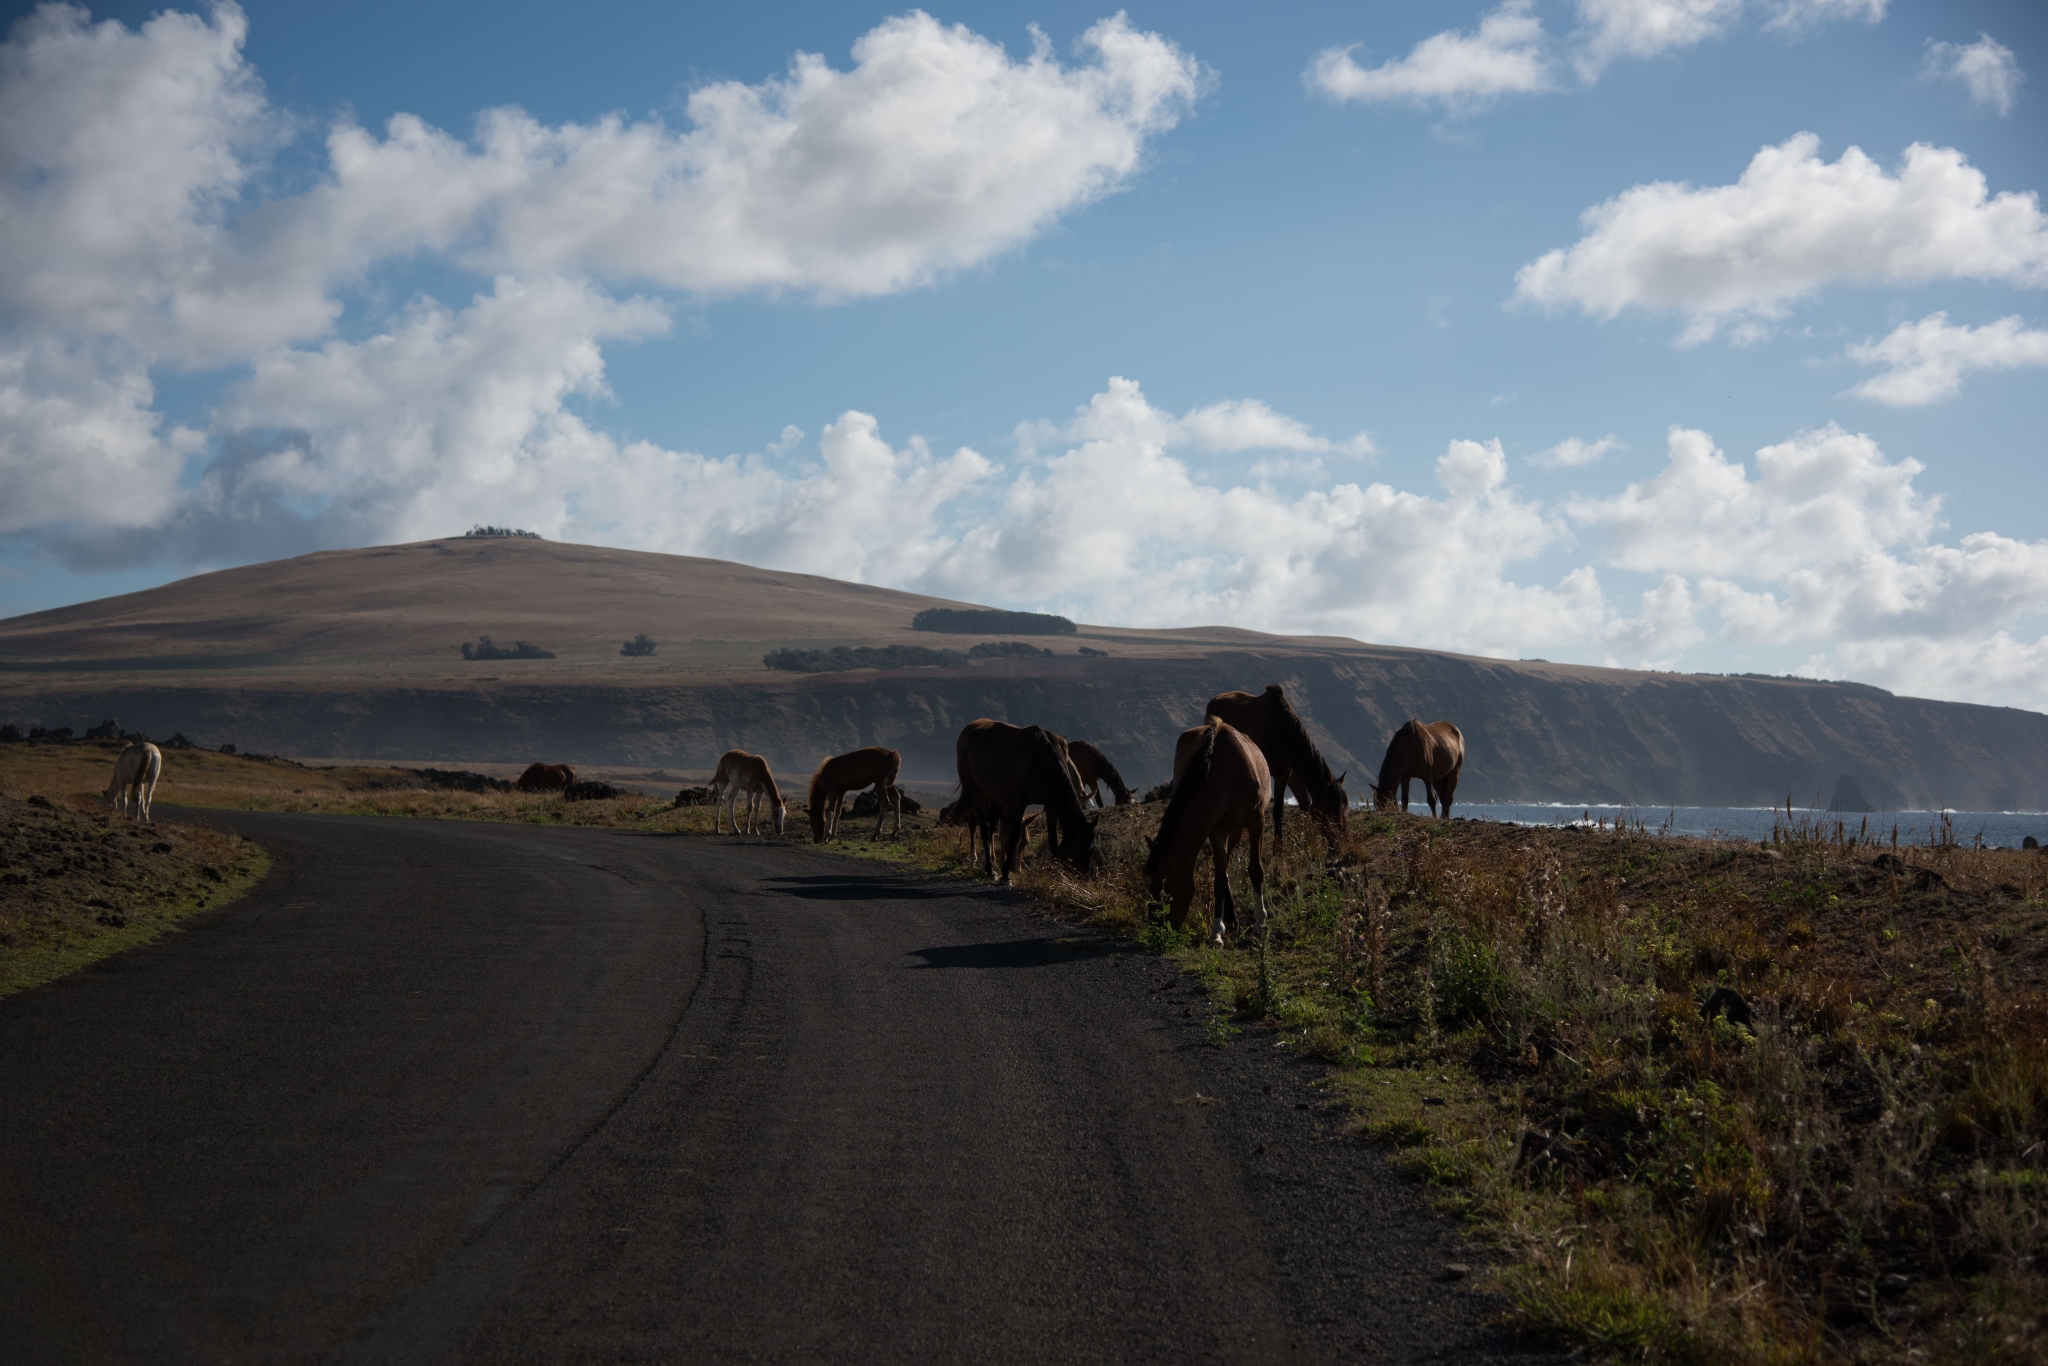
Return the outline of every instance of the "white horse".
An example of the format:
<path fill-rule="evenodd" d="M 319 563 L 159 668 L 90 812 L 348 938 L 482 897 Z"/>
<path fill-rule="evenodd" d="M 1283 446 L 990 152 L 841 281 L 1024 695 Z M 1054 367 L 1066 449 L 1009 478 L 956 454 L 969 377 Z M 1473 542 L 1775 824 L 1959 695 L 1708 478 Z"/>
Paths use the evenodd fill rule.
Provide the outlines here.
<path fill-rule="evenodd" d="M 748 817 L 746 833 L 758 833 L 757 806 L 765 796 L 776 835 L 783 834 L 786 816 L 786 805 L 764 757 L 734 749 L 722 755 L 709 788 L 714 803 L 714 833 L 720 833 L 720 810 L 730 819 L 735 834 L 742 833 L 737 816 L 737 801 L 742 795 L 746 796 Z"/>
<path fill-rule="evenodd" d="M 148 822 L 153 792 L 162 770 L 162 756 L 157 746 L 147 742 L 138 742 L 128 746 L 117 759 L 113 776 L 103 795 L 103 800 L 114 807 L 118 814 L 131 814 L 138 823 Z"/>

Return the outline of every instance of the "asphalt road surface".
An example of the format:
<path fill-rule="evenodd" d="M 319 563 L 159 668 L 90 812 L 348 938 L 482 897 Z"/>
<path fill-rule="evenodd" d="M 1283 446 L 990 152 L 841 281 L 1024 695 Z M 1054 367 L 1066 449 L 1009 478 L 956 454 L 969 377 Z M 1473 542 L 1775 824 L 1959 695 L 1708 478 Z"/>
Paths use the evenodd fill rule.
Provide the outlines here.
<path fill-rule="evenodd" d="M 0 1356 L 11 1362 L 1495 1360 L 1513 1351 L 1484 1327 L 1485 1301 L 1441 1269 L 1474 1256 L 1375 1152 L 1340 1138 L 1307 1084 L 1315 1074 L 1254 1032 L 1225 1049 L 1204 1040 L 1200 994 L 1161 963 L 1047 920 L 1005 892 L 896 874 L 840 856 L 754 841 L 344 817 L 220 815 L 277 859 L 255 892 L 158 943 L 0 1003 Z"/>

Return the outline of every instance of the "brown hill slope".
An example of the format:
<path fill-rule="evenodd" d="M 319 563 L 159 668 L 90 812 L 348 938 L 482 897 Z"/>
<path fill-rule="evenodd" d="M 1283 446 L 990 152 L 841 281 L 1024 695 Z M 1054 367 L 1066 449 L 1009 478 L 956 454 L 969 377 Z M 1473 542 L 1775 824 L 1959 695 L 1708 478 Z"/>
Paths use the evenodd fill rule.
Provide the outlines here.
<path fill-rule="evenodd" d="M 1460 798 L 1716 803 L 1825 799 L 1842 773 L 1861 774 L 1866 793 L 1893 804 L 2007 808 L 2048 806 L 2048 715 L 1902 698 L 1860 685 L 1642 672 L 1482 659 L 1323 637 L 1281 637 L 1230 628 L 1150 631 L 1083 625 L 1078 636 L 1035 638 L 1053 657 L 978 660 L 955 666 L 805 675 L 765 670 L 760 657 L 771 648 L 906 644 L 963 648 L 983 639 L 912 631 L 910 618 L 936 598 L 711 560 L 526 540 L 456 539 L 328 553 L 204 575 L 141 593 L 0 621 L 0 721 L 81 727 L 108 715 L 162 737 L 180 729 L 200 742 L 330 757 L 519 761 L 535 757 L 704 769 L 732 745 L 762 751 L 782 769 L 806 769 L 824 754 L 872 742 L 902 748 L 911 777 L 950 777 L 952 735 L 976 715 L 1040 722 L 1102 744 L 1135 783 L 1164 776 L 1174 736 L 1215 692 L 1282 681 L 1358 794 L 1393 728 L 1409 715 L 1458 720 L 1471 751 Z M 548 648 L 555 659 L 464 661 L 457 647 L 484 635 Z M 643 630 L 660 642 L 654 657 L 622 658 L 620 642 Z"/>

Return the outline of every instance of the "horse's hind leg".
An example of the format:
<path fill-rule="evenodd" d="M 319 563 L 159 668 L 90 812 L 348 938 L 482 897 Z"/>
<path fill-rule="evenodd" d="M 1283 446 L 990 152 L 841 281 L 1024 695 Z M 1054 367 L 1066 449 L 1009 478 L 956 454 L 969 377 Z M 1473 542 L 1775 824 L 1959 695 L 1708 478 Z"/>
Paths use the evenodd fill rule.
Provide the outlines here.
<path fill-rule="evenodd" d="M 1238 920 L 1229 885 L 1228 873 L 1232 846 L 1220 833 L 1212 836 L 1209 842 L 1214 876 L 1214 916 L 1212 930 L 1214 940 L 1219 945 L 1224 942 L 1226 921 L 1231 928 L 1237 928 Z"/>
<path fill-rule="evenodd" d="M 1268 916 L 1264 892 L 1265 878 L 1262 855 L 1262 824 L 1255 820 L 1248 826 L 1248 872 L 1255 899 L 1256 924 L 1263 927 Z"/>

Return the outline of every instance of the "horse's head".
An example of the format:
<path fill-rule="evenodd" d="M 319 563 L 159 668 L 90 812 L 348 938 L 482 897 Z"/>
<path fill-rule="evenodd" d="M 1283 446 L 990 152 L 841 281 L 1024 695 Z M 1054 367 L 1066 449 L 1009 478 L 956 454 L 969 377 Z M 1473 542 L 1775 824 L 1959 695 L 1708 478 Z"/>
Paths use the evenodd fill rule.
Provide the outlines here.
<path fill-rule="evenodd" d="M 1317 795 L 1312 804 L 1312 813 L 1328 827 L 1333 835 L 1341 835 L 1348 827 L 1349 798 L 1344 783 L 1348 772 L 1340 774 Z"/>
<path fill-rule="evenodd" d="M 775 800 L 773 814 L 773 829 L 778 836 L 784 833 L 787 811 L 787 803 L 778 795 Z"/>
<path fill-rule="evenodd" d="M 1086 870 L 1101 861 L 1094 847 L 1096 824 L 1094 820 L 1084 820 L 1068 823 L 1060 839 L 1057 852 L 1059 858 L 1077 870 Z"/>
<path fill-rule="evenodd" d="M 1165 889 L 1165 860 L 1154 836 L 1144 836 L 1148 851 L 1148 855 L 1143 868 L 1143 873 L 1148 901 L 1158 901 L 1163 897 Z"/>

